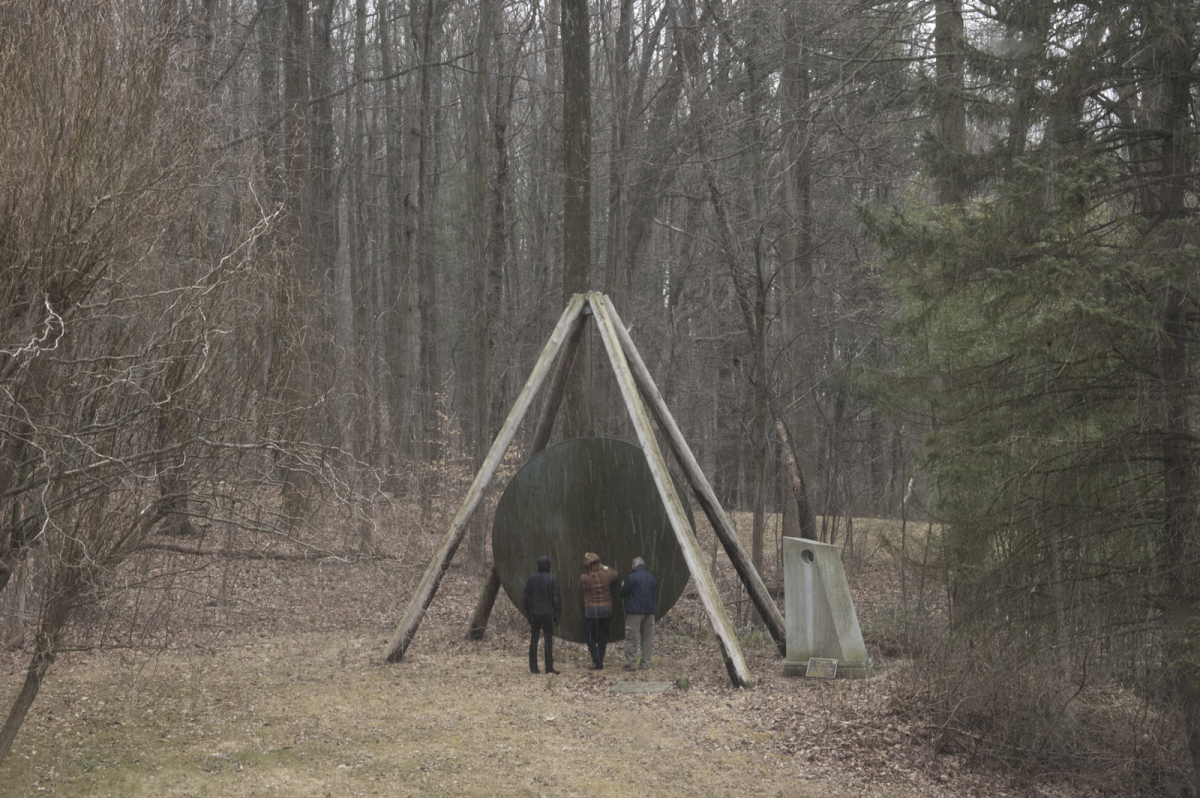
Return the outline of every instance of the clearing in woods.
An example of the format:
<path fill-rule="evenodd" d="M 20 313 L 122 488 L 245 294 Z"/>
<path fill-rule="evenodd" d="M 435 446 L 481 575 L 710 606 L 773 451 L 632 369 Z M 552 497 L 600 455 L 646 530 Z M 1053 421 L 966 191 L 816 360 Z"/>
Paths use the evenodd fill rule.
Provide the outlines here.
<path fill-rule="evenodd" d="M 414 557 L 373 566 L 250 561 L 225 574 L 214 568 L 188 576 L 226 582 L 242 600 L 234 612 L 215 618 L 211 601 L 172 610 L 189 631 L 160 651 L 118 650 L 66 654 L 52 670 L 2 772 L 0 795 L 137 796 L 595 796 L 642 794 L 669 796 L 906 796 L 1017 795 L 994 777 L 972 773 L 952 757 L 930 755 L 921 725 L 891 714 L 888 701 L 899 664 L 876 657 L 881 675 L 866 681 L 809 681 L 783 678 L 780 657 L 757 629 L 743 627 L 743 645 L 757 687 L 749 691 L 732 689 L 711 632 L 690 589 L 659 626 L 653 669 L 642 675 L 622 672 L 621 642 L 611 643 L 604 672 L 590 672 L 585 647 L 560 641 L 555 650 L 559 676 L 531 675 L 526 664 L 527 625 L 505 598 L 499 598 L 486 641 L 475 643 L 462 638 L 481 580 L 457 566 L 450 571 L 402 664 L 382 663 L 388 634 L 427 559 Z M 894 600 L 890 558 L 873 547 L 850 572 L 861 616 Z M 3 659 L 5 711 L 23 675 L 24 656 L 14 652 Z M 614 693 L 614 683 L 635 679 L 678 683 L 662 693 Z M 725 574 L 720 579 L 734 622 L 747 620 L 736 586 Z"/>

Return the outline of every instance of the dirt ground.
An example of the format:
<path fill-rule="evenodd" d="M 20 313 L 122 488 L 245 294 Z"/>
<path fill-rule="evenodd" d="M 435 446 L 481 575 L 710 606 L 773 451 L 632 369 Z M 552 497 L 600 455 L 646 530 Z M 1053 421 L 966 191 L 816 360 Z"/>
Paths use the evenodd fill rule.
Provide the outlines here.
<path fill-rule="evenodd" d="M 262 562 L 203 569 L 176 578 L 171 607 L 173 630 L 158 649 L 113 647 L 69 653 L 53 668 L 0 776 L 0 796 L 456 796 L 852 796 L 1077 795 L 1068 789 L 1026 784 L 1017 790 L 996 774 L 973 772 L 964 762 L 929 750 L 930 729 L 894 713 L 894 677 L 906 664 L 877 656 L 878 675 L 872 679 L 823 681 L 784 678 L 775 647 L 751 624 L 742 625 L 742 646 L 757 685 L 749 691 L 732 688 L 698 601 L 690 589 L 660 625 L 652 670 L 642 674 L 621 671 L 620 642 L 609 648 L 609 668 L 593 673 L 582 645 L 560 642 L 555 650 L 560 676 L 530 675 L 526 662 L 527 626 L 502 594 L 485 641 L 469 642 L 462 635 L 481 580 L 461 566 L 452 567 L 402 663 L 383 663 L 387 639 L 427 558 L 416 556 L 373 566 Z M 891 601 L 895 586 L 888 557 L 868 546 L 856 557 L 849 573 L 864 626 Z M 19 686 L 26 655 L 11 651 L 1 662 L 5 708 Z M 612 688 L 629 679 L 670 682 L 661 694 L 623 694 Z M 719 575 L 734 622 L 746 620 L 745 604 L 728 574 Z M 212 605 L 218 584 L 241 600 L 223 611 Z"/>
<path fill-rule="evenodd" d="M 4 795 L 147 796 L 513 795 L 518 796 L 626 795 L 633 787 L 659 796 L 960 795 L 979 791 L 947 762 L 916 764 L 904 731 L 869 716 L 883 710 L 887 681 L 818 683 L 784 679 L 759 670 L 756 690 L 733 690 L 701 654 L 717 657 L 715 649 L 680 658 L 668 649 L 646 674 L 631 675 L 613 663 L 601 673 L 585 670 L 586 652 L 571 644 L 560 644 L 559 676 L 529 675 L 518 641 L 475 645 L 425 634 L 399 666 L 381 664 L 384 637 L 370 634 L 309 633 L 233 642 L 220 650 L 164 653 L 148 661 L 112 653 L 78 660 L 51 677 L 5 769 Z M 688 687 L 647 695 L 618 694 L 612 686 L 630 678 L 672 681 L 688 677 Z"/>

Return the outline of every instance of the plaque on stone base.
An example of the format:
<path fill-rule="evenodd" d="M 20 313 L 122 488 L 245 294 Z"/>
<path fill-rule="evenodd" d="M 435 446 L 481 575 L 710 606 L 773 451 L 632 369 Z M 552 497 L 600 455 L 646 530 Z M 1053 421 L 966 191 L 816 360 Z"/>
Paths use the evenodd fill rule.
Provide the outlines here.
<path fill-rule="evenodd" d="M 805 676 L 811 678 L 823 678 L 832 679 L 836 677 L 837 673 L 838 660 L 834 659 L 813 657 L 809 659 Z"/>

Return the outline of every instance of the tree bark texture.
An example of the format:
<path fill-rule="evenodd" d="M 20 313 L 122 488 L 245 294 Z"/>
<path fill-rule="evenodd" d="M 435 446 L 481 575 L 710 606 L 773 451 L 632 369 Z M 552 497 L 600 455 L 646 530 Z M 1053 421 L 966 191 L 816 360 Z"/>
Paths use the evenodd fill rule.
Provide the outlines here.
<path fill-rule="evenodd" d="M 589 16 L 587 0 L 561 0 L 563 105 L 563 167 L 564 171 L 562 272 L 564 305 L 573 295 L 588 292 L 591 273 L 591 82 Z M 588 398 L 585 394 L 585 368 L 575 370 L 569 379 L 564 419 L 565 437 L 572 438 L 588 434 Z"/>

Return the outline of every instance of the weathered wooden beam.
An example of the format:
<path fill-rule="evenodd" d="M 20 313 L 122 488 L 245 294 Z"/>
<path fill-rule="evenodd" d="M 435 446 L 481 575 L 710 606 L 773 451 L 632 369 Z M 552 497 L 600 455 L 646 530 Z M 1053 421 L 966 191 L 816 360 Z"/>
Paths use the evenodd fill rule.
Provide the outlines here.
<path fill-rule="evenodd" d="M 567 336 L 567 342 L 557 360 L 555 370 L 548 389 L 546 401 L 530 449 L 530 457 L 542 451 L 548 443 L 562 398 L 565 392 L 566 383 L 580 347 L 580 342 L 587 317 L 582 312 L 574 321 Z M 499 574 L 493 565 L 470 620 L 468 630 L 468 637 L 473 640 L 481 640 L 484 636 L 487 624 L 501 585 Z"/>
<path fill-rule="evenodd" d="M 654 382 L 644 362 L 615 309 L 610 304 L 607 311 L 612 318 L 616 334 L 622 345 L 634 379 L 687 478 L 699 503 L 710 521 L 716 534 L 782 655 L 786 655 L 786 625 L 784 619 L 751 559 L 741 544 L 736 532 L 694 456 Z"/>
<path fill-rule="evenodd" d="M 471 618 L 468 629 L 468 637 L 473 640 L 482 640 L 485 634 L 488 621 L 501 586 L 501 579 L 494 564 L 490 570 L 488 578 L 482 590 Z"/>
<path fill-rule="evenodd" d="M 568 335 L 567 343 L 558 359 L 547 393 L 546 401 L 530 447 L 530 456 L 540 453 L 548 444 L 562 399 L 565 393 L 567 382 L 579 352 L 582 335 L 588 315 L 586 311 L 581 313 L 574 321 Z"/>
<path fill-rule="evenodd" d="M 619 386 L 667 513 L 704 607 L 718 639 L 729 676 L 736 687 L 751 687 L 752 681 L 733 628 L 726 614 L 715 583 L 705 565 L 702 553 L 675 489 L 640 396 L 612 317 L 607 296 L 592 291 L 588 298 Z"/>
<path fill-rule="evenodd" d="M 401 660 L 440 584 L 441 580 L 465 534 L 471 517 L 481 501 L 485 490 L 490 483 L 519 426 L 563 345 L 576 318 L 580 316 L 587 298 L 581 293 L 572 298 L 550 337 L 505 422 L 493 443 L 433 559 L 427 568 L 390 641 L 386 658 L 388 662 L 397 662 Z"/>

